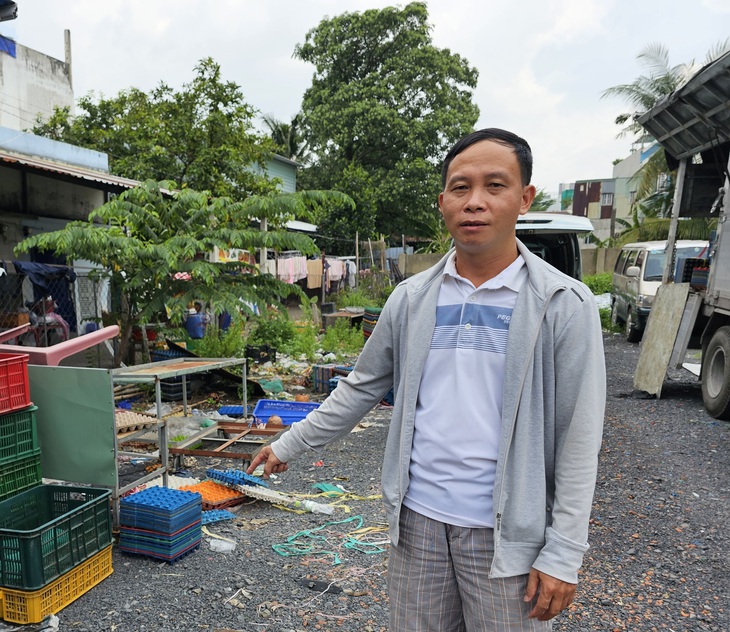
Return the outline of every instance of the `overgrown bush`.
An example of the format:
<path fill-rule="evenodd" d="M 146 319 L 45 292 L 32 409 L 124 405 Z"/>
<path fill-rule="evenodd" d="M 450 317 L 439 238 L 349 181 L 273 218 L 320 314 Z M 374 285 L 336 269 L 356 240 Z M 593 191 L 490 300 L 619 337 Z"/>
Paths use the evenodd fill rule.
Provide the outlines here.
<path fill-rule="evenodd" d="M 347 307 L 378 307 L 377 300 L 366 291 L 366 288 L 346 288 L 335 293 L 331 296 L 331 300 L 336 303 L 337 309 L 343 309 Z"/>
<path fill-rule="evenodd" d="M 584 276 L 582 281 L 587 285 L 594 295 L 600 295 L 610 293 L 612 288 L 612 274 L 609 272 L 599 274 Z"/>
<path fill-rule="evenodd" d="M 295 328 L 286 311 L 280 311 L 275 309 L 271 309 L 265 314 L 255 318 L 247 343 L 253 346 L 267 345 L 274 349 L 283 349 L 294 339 L 295 333 Z"/>
<path fill-rule="evenodd" d="M 221 358 L 244 357 L 245 351 L 246 340 L 240 327 L 233 324 L 225 332 L 216 327 L 209 325 L 206 329 L 203 338 L 197 341 L 196 340 L 195 351 L 198 356 L 205 358 Z"/>
<path fill-rule="evenodd" d="M 389 273 L 376 267 L 364 270 L 361 270 L 359 274 L 358 290 L 362 292 L 367 296 L 371 297 L 375 302 L 373 306 L 382 307 L 387 297 L 392 290 Z"/>
<path fill-rule="evenodd" d="M 337 318 L 333 325 L 329 326 L 322 337 L 320 343 L 322 350 L 329 353 L 335 353 L 338 357 L 359 354 L 364 345 L 364 338 L 361 327 L 357 326 L 351 326 L 349 319 Z"/>
<path fill-rule="evenodd" d="M 296 357 L 305 356 L 308 360 L 312 361 L 319 345 L 318 343 L 319 323 L 315 323 L 312 311 L 312 305 L 317 302 L 317 298 L 314 297 L 308 300 L 304 300 L 300 305 L 302 313 L 302 319 L 293 324 L 294 334 L 292 339 L 283 346 L 282 351 L 287 354 Z"/>

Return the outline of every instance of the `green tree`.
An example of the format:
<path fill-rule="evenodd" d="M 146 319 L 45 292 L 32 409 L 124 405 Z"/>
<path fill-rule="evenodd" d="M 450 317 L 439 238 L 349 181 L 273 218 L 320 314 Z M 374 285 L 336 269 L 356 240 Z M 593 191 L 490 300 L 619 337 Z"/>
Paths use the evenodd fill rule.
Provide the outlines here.
<path fill-rule="evenodd" d="M 216 248 L 252 250 L 258 248 L 295 249 L 307 254 L 318 254 L 318 249 L 309 237 L 281 230 L 285 221 L 293 217 L 307 217 L 313 209 L 325 202 L 334 200 L 342 206 L 352 206 L 352 201 L 341 193 L 314 191 L 251 196 L 240 202 L 187 188 L 168 194 L 177 187 L 173 182 L 156 182 L 151 180 L 125 192 L 92 212 L 87 221 L 72 222 L 59 231 L 32 236 L 19 244 L 15 252 L 27 252 L 31 249 L 51 250 L 70 259 L 84 259 L 98 264 L 120 298 L 115 316 L 120 323 L 121 339 L 116 362 L 126 357 L 133 326 L 157 321 L 168 309 L 172 325 L 182 323 L 187 307 L 195 300 L 211 304 L 216 315 L 226 311 L 238 321 L 257 305 L 264 314 L 267 306 L 296 291 L 296 286 L 284 283 L 245 262 L 213 263 L 207 255 Z M 262 231 L 251 227 L 252 222 L 268 219 L 271 231 Z"/>
<path fill-rule="evenodd" d="M 210 192 L 215 196 L 229 196 L 240 199 L 250 194 L 264 194 L 273 190 L 276 184 L 251 170 L 252 165 L 263 165 L 274 149 L 273 141 L 255 133 L 253 125 L 255 110 L 247 104 L 239 86 L 222 80 L 220 66 L 208 57 L 199 62 L 195 69 L 194 79 L 180 90 L 175 90 L 163 83 L 148 93 L 132 88 L 120 92 L 116 97 L 96 99 L 93 94 L 80 98 L 77 104 L 78 115 L 71 117 L 68 108 L 57 108 L 47 121 L 38 121 L 32 133 L 103 152 L 109 156 L 110 170 L 114 174 L 138 180 L 172 180 L 184 187 Z"/>
<path fill-rule="evenodd" d="M 638 121 L 639 117 L 651 109 L 658 101 L 672 93 L 686 83 L 701 67 L 693 60 L 688 63 L 670 66 L 668 49 L 657 43 L 649 45 L 640 52 L 636 59 L 647 71 L 628 84 L 623 84 L 609 88 L 603 92 L 602 97 L 618 97 L 626 101 L 631 109 L 617 116 L 615 124 L 624 126 L 617 136 L 632 135 L 638 141 L 647 140 L 645 131 Z M 656 210 L 659 216 L 664 216 L 669 212 L 673 195 L 673 184 L 663 147 L 649 158 L 636 175 L 637 185 L 636 202 Z M 712 62 L 730 49 L 730 38 L 713 46 L 706 55 L 705 64 Z M 658 187 L 658 182 L 669 182 L 669 186 L 662 188 Z"/>
<path fill-rule="evenodd" d="M 433 46 L 426 3 L 414 2 L 403 7 L 347 13 L 323 21 L 306 35 L 304 43 L 296 47 L 294 56 L 315 66 L 312 84 L 305 93 L 302 106 L 303 128 L 312 156 L 312 164 L 302 173 L 301 182 L 308 188 L 342 190 L 356 201 L 358 211 L 354 214 L 332 207 L 318 220 L 320 231 L 328 235 L 352 238 L 358 229 L 362 238 L 381 233 L 391 235 L 427 233 L 429 221 L 437 213 L 436 201 L 440 188 L 439 166 L 444 154 L 456 140 L 473 129 L 480 113 L 471 98 L 479 74 L 460 55 Z"/>

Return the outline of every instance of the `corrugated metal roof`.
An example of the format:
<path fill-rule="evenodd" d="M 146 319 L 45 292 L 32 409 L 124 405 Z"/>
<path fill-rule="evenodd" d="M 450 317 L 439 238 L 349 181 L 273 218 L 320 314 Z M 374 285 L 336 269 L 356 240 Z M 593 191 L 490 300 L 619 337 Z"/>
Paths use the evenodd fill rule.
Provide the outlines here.
<path fill-rule="evenodd" d="M 661 101 L 637 120 L 675 159 L 686 158 L 722 143 L 730 142 L 730 51 L 718 59 L 704 67 L 683 86 Z"/>
<path fill-rule="evenodd" d="M 0 150 L 0 164 L 7 163 L 13 165 L 21 165 L 39 173 L 45 172 L 59 176 L 63 176 L 95 183 L 100 186 L 95 187 L 104 190 L 118 191 L 122 189 L 130 189 L 140 185 L 139 181 L 112 175 L 107 173 L 73 165 L 51 161 L 37 157 L 13 153 Z"/>

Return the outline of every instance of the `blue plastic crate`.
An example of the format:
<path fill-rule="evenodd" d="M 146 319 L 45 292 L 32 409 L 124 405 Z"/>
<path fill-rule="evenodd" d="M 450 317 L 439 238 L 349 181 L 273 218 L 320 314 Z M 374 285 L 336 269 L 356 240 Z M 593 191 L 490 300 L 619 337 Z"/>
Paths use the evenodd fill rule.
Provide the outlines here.
<path fill-rule="evenodd" d="M 271 415 L 278 415 L 282 420 L 282 425 L 290 425 L 305 418 L 309 412 L 318 408 L 320 404 L 317 402 L 295 402 L 275 400 L 261 399 L 257 403 L 253 411 L 253 416 L 258 423 L 266 424 Z"/>
<path fill-rule="evenodd" d="M 221 406 L 217 411 L 220 415 L 224 415 L 232 418 L 243 417 L 243 405 L 227 405 L 225 406 Z M 250 415 L 251 411 L 251 408 L 252 407 L 248 406 L 247 411 Z"/>

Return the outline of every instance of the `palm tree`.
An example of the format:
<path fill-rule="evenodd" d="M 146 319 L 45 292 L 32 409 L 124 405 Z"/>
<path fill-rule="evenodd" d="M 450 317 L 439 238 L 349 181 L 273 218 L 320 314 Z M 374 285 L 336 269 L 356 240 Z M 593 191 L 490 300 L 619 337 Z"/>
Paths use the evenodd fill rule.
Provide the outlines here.
<path fill-rule="evenodd" d="M 617 136 L 634 135 L 639 142 L 652 141 L 638 121 L 639 117 L 648 111 L 662 99 L 680 88 L 703 66 L 715 60 L 730 49 L 730 38 L 716 44 L 708 51 L 704 64 L 700 65 L 693 60 L 688 63 L 670 66 L 668 50 L 661 44 L 651 44 L 644 48 L 637 57 L 640 63 L 648 72 L 637 77 L 632 83 L 612 87 L 602 92 L 602 98 L 615 96 L 623 98 L 631 106 L 631 110 L 616 117 L 616 124 L 624 126 Z M 641 213 L 638 217 L 639 222 L 644 217 L 661 218 L 666 217 L 670 209 L 673 197 L 674 185 L 663 148 L 659 148 L 647 161 L 634 176 L 638 180 L 635 205 L 632 211 L 634 215 Z"/>
<path fill-rule="evenodd" d="M 308 160 L 308 151 L 306 146 L 306 142 L 301 133 L 301 115 L 297 114 L 292 119 L 291 123 L 285 123 L 270 115 L 263 115 L 262 120 L 269 130 L 271 138 L 277 146 L 279 153 L 285 157 L 305 165 Z"/>
<path fill-rule="evenodd" d="M 647 74 L 640 75 L 632 83 L 619 85 L 609 88 L 602 93 L 602 98 L 616 96 L 623 98 L 632 106 L 632 110 L 617 116 L 615 122 L 619 125 L 626 125 L 617 136 L 621 137 L 631 133 L 641 139 L 646 133 L 638 122 L 638 118 L 653 107 L 659 100 L 675 91 L 683 85 L 703 66 L 715 60 L 730 49 L 730 37 L 724 41 L 716 44 L 708 51 L 704 64 L 699 65 L 693 60 L 688 63 L 671 66 L 669 62 L 669 52 L 662 44 L 653 43 L 644 48 L 637 57 L 641 65 L 646 68 Z"/>

